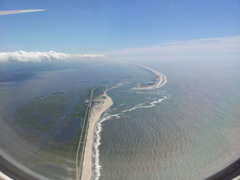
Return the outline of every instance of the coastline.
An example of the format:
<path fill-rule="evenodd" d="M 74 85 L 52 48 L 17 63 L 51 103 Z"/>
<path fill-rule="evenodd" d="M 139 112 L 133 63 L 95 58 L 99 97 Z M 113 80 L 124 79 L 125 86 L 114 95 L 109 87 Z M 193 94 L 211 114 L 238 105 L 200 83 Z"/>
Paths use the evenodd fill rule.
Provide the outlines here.
<path fill-rule="evenodd" d="M 110 107 L 113 103 L 112 99 L 108 96 L 107 95 L 105 90 L 105 93 L 97 98 L 94 102 L 91 112 L 89 120 L 89 124 L 87 134 L 86 147 L 85 145 L 84 157 L 83 161 L 82 174 L 81 179 L 86 180 L 91 180 L 92 176 L 92 166 L 93 162 L 92 161 L 93 153 L 93 149 L 94 133 L 95 127 L 98 121 L 101 117 L 101 116 L 106 110 L 110 108 Z"/>
<path fill-rule="evenodd" d="M 154 70 L 142 65 L 138 65 L 150 71 L 156 75 L 157 77 L 157 79 L 156 77 L 153 81 L 147 82 L 152 84 L 150 85 L 142 86 L 146 83 L 142 84 L 138 84 L 138 86 L 133 88 L 135 90 L 151 89 L 156 88 L 154 87 L 159 87 L 163 82 L 164 78 L 162 77 L 161 73 L 158 73 L 160 72 Z"/>

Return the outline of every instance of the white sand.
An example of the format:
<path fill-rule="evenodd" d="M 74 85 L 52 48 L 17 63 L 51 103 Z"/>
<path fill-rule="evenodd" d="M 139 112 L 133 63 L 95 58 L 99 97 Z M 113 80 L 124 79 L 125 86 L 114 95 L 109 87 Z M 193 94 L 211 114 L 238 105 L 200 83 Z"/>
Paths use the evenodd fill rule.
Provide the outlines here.
<path fill-rule="evenodd" d="M 92 174 L 92 163 L 93 151 L 93 147 L 94 133 L 95 127 L 102 114 L 113 104 L 112 99 L 108 96 L 105 94 L 101 96 L 97 99 L 94 102 L 91 112 L 89 121 L 89 125 L 87 135 L 86 145 L 84 155 L 83 166 L 82 171 L 82 175 L 81 179 L 84 180 L 91 180 Z"/>
<path fill-rule="evenodd" d="M 152 72 L 156 75 L 159 76 L 155 79 L 156 81 L 153 85 L 144 87 L 143 86 L 142 88 L 140 83 L 137 87 L 132 88 L 135 89 L 139 90 L 144 89 L 150 89 L 160 86 L 163 82 L 163 78 L 161 74 L 159 72 L 149 68 L 142 65 L 139 65 L 142 67 Z"/>

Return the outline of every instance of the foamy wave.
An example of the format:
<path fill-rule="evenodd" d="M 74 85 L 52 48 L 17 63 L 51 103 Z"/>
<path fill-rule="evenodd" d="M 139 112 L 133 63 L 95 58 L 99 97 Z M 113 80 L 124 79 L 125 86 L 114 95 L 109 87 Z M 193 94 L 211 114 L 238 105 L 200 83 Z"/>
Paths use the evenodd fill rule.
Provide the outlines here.
<path fill-rule="evenodd" d="M 162 73 L 157 71 L 158 74 L 159 72 L 159 74 L 163 80 L 162 83 L 161 83 L 157 86 L 153 87 L 153 89 L 155 89 L 159 88 L 163 86 L 167 83 L 167 79 L 165 75 Z"/>
<path fill-rule="evenodd" d="M 137 105 L 134 107 L 130 109 L 123 110 L 122 112 L 125 113 L 123 112 L 128 112 L 132 111 L 136 109 L 143 108 L 149 108 L 153 107 L 158 103 L 159 103 L 168 98 L 168 96 L 165 96 L 161 99 L 159 99 L 150 103 L 150 105 L 144 106 L 142 106 L 142 104 Z"/>
<path fill-rule="evenodd" d="M 98 180 L 100 176 L 100 172 L 101 166 L 99 162 L 99 150 L 98 148 L 101 143 L 100 142 L 101 136 L 100 138 L 100 133 L 102 129 L 102 126 L 100 122 L 96 125 L 95 129 L 93 149 L 93 162 L 94 168 L 93 175 L 93 179 Z"/>
<path fill-rule="evenodd" d="M 94 180 L 98 180 L 101 174 L 100 156 L 99 149 L 101 137 L 100 135 L 102 130 L 102 123 L 107 120 L 112 119 L 110 118 L 114 117 L 118 119 L 123 113 L 132 111 L 136 109 L 143 108 L 150 108 L 170 97 L 171 96 L 167 94 L 161 98 L 152 102 L 148 105 L 143 105 L 144 103 L 139 104 L 134 107 L 130 109 L 123 110 L 120 114 L 116 114 L 110 115 L 109 114 L 113 109 L 106 111 L 104 115 L 98 122 L 96 125 L 94 135 L 93 154 L 93 163 L 94 167 L 93 174 L 93 178 Z M 154 87 L 154 89 L 159 88 L 166 84 L 167 80 L 166 76 L 163 74 L 159 72 L 156 73 L 163 79 L 161 83 L 158 86 Z M 124 84 L 122 83 L 118 83 L 117 85 L 108 89 L 108 90 L 121 87 Z M 124 104 L 125 103 L 118 105 L 119 106 L 123 106 Z"/>
<path fill-rule="evenodd" d="M 143 108 L 149 108 L 153 107 L 157 104 L 163 101 L 168 98 L 168 96 L 164 96 L 163 98 L 156 100 L 150 103 L 150 105 L 148 105 L 144 106 L 143 103 L 139 104 L 134 107 L 130 109 L 124 110 L 120 113 L 118 114 L 108 115 L 108 113 L 105 113 L 104 115 L 99 121 L 96 126 L 95 131 L 93 148 L 94 156 L 93 154 L 94 167 L 93 178 L 94 180 L 98 180 L 101 174 L 100 171 L 101 171 L 100 158 L 99 147 L 101 143 L 100 140 L 101 140 L 101 136 L 100 136 L 102 129 L 102 123 L 105 121 L 110 119 L 114 117 L 118 119 L 123 113 L 132 111 L 136 109 Z"/>
<path fill-rule="evenodd" d="M 102 124 L 103 122 L 108 120 L 114 117 L 117 119 L 120 118 L 120 117 L 123 113 L 132 111 L 136 109 L 143 108 L 149 108 L 153 107 L 157 104 L 169 98 L 169 95 L 167 95 L 160 99 L 156 100 L 152 102 L 148 105 L 144 106 L 143 103 L 139 104 L 134 107 L 130 109 L 124 110 L 120 113 L 118 114 L 108 115 L 110 114 L 106 113 L 104 115 L 98 122 L 95 129 L 93 149 L 94 154 L 93 157 L 93 162 L 94 166 L 93 177 L 94 180 L 98 180 L 101 174 L 100 155 L 99 151 L 99 147 L 101 143 L 100 141 L 101 139 Z M 107 111 L 111 111 L 110 109 Z"/>
<path fill-rule="evenodd" d="M 160 87 L 164 86 L 167 82 L 167 79 L 165 75 L 159 72 L 163 78 L 163 82 L 161 83 L 159 87 Z"/>
<path fill-rule="evenodd" d="M 103 116 L 97 124 L 95 128 L 94 136 L 93 153 L 93 166 L 94 164 L 93 178 L 94 180 L 98 180 L 101 174 L 100 173 L 101 169 L 100 160 L 99 154 L 100 155 L 99 151 L 99 147 L 101 143 L 100 140 L 101 140 L 101 136 L 100 136 L 102 129 L 102 122 L 103 122 L 112 118 L 112 117 L 119 118 L 120 116 L 120 114 L 112 114 L 114 115 Z"/>

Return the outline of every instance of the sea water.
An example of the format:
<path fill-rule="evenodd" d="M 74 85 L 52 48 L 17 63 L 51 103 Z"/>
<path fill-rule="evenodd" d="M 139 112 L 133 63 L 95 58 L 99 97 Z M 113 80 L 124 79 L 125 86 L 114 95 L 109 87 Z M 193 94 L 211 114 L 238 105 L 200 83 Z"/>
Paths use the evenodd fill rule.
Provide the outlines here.
<path fill-rule="evenodd" d="M 94 179 L 110 180 L 135 179 L 151 179 L 172 180 L 203 179 L 217 172 L 240 157 L 240 149 L 239 145 L 240 141 L 240 81 L 239 62 L 225 61 L 220 62 L 214 61 L 203 61 L 197 62 L 185 61 L 183 62 L 143 62 L 142 64 L 148 67 L 163 73 L 166 77 L 167 83 L 160 88 L 148 90 L 135 90 L 131 89 L 137 84 L 133 82 L 142 81 L 148 82 L 154 77 L 146 75 L 147 71 L 143 70 L 142 74 L 132 78 L 130 84 L 127 83 L 119 88 L 111 89 L 107 93 L 113 100 L 114 104 L 103 116 L 96 128 L 95 136 Z"/>
<path fill-rule="evenodd" d="M 213 174 L 240 157 L 240 152 L 240 119 L 240 81 L 239 62 L 227 61 L 143 61 L 135 64 L 131 63 L 103 61 L 105 62 L 90 61 L 67 63 L 25 64 L 18 63 L 14 64 L 5 64 L 1 70 L 2 75 L 9 73 L 17 73 L 22 70 L 30 73 L 24 74 L 23 79 L 3 82 L 0 83 L 0 105 L 1 125 L 0 138 L 1 146 L 22 158 L 34 151 L 33 145 L 25 146 L 21 137 L 17 138 L 18 134 L 13 137 L 14 130 L 12 122 L 19 107 L 36 97 L 48 95 L 52 93 L 61 91 L 73 96 L 85 89 L 107 84 L 109 89 L 107 93 L 113 100 L 114 104 L 104 113 L 96 126 L 94 144 L 94 156 L 93 179 L 107 180 L 138 179 L 184 180 L 193 179 L 203 179 Z M 132 90 L 140 83 L 145 83 L 157 77 L 137 64 L 141 64 L 162 73 L 165 78 L 165 84 L 159 88 L 144 90 Z M 72 138 L 59 137 L 58 141 L 65 141 Z"/>

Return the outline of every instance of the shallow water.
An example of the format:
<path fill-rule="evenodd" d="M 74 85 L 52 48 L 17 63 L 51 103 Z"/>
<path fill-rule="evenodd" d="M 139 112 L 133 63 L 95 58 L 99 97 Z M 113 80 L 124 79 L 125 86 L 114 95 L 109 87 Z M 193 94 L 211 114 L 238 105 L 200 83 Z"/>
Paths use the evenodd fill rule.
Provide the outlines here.
<path fill-rule="evenodd" d="M 110 90 L 106 93 L 112 98 L 114 103 L 110 109 L 104 113 L 102 118 L 96 127 L 94 150 L 95 154 L 94 161 L 94 179 L 130 179 L 162 179 L 171 180 L 202 179 L 211 175 L 223 168 L 240 156 L 240 130 L 240 124 L 239 120 L 240 114 L 240 81 L 239 62 L 227 61 L 217 62 L 212 61 L 192 62 L 188 61 L 174 62 L 150 62 L 144 61 L 140 63 L 166 75 L 167 83 L 160 88 L 151 90 L 132 90 L 137 84 L 147 82 L 154 79 L 154 75 L 135 64 L 101 62 L 85 62 L 77 64 L 45 65 L 37 65 L 36 76 L 20 81 L 6 82 L 0 83 L 0 109 L 1 121 L 0 138 L 1 146 L 8 150 L 17 157 L 22 159 L 37 148 L 38 144 L 30 144 L 18 134 L 17 129 L 11 124 L 17 109 L 35 97 L 48 95 L 54 92 L 62 91 L 74 97 L 84 89 L 103 85 L 107 83 L 109 87 L 120 86 Z M 65 127 L 59 127 L 61 131 L 57 136 L 58 142 L 63 142 L 72 138 L 71 133 L 74 121 Z M 32 69 L 34 65 L 23 66 L 15 64 L 9 69 L 26 68 Z"/>
<path fill-rule="evenodd" d="M 240 125 L 239 119 L 240 95 L 239 91 L 240 87 L 239 79 L 240 75 L 236 67 L 240 63 L 232 62 L 206 62 L 196 63 L 186 62 L 186 64 L 180 64 L 176 66 L 160 63 L 153 67 L 149 62 L 149 67 L 159 71 L 167 76 L 167 83 L 159 89 L 151 90 L 134 91 L 127 87 L 123 87 L 109 91 L 108 95 L 113 98 L 114 104 L 111 108 L 104 116 L 102 120 L 102 127 L 100 144 L 99 149 L 100 153 L 98 171 L 95 175 L 95 179 L 180 179 L 184 180 L 189 179 L 202 179 L 208 177 L 229 164 L 240 156 L 240 149 L 238 145 L 240 141 L 239 129 Z"/>

